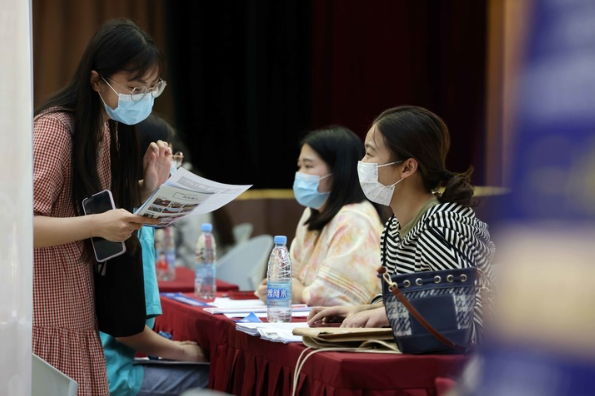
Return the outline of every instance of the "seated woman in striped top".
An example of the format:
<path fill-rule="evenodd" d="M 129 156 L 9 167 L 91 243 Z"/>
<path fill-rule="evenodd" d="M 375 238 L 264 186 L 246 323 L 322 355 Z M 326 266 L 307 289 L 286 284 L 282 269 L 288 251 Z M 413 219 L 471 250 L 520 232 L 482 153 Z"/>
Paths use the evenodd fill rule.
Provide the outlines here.
<path fill-rule="evenodd" d="M 471 202 L 474 190 L 470 182 L 472 167 L 463 173 L 455 174 L 445 169 L 445 161 L 451 143 L 447 127 L 438 116 L 423 108 L 412 106 L 401 106 L 384 111 L 373 123 L 367 134 L 365 141 L 366 154 L 358 165 L 358 175 L 365 194 L 371 201 L 390 206 L 394 215 L 386 222 L 381 240 L 382 264 L 389 272 L 399 274 L 476 266 L 491 280 L 492 276 L 490 265 L 495 249 L 490 237 L 487 224 L 476 218 Z M 308 321 L 310 325 L 342 320 L 341 327 L 380 327 L 390 325 L 380 296 L 376 296 L 370 304 L 353 306 L 317 307 L 312 309 Z M 482 327 L 481 301 L 478 296 L 475 310 L 473 339 L 478 341 Z M 441 185 L 445 190 L 440 194 L 436 192 Z"/>

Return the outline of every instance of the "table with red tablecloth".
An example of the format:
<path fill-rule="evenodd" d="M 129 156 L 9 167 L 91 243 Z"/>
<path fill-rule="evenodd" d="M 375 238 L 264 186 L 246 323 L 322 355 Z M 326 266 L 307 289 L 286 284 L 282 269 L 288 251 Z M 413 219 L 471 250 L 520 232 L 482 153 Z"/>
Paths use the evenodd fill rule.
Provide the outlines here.
<path fill-rule="evenodd" d="M 175 276 L 174 280 L 168 281 L 158 281 L 159 292 L 173 292 L 192 293 L 194 290 L 194 281 L 195 275 L 193 270 L 185 267 L 175 267 Z M 233 284 L 217 279 L 216 282 L 217 290 L 222 292 L 231 291 L 238 291 L 239 289 L 238 285 Z"/>
<path fill-rule="evenodd" d="M 157 318 L 156 329 L 171 333 L 175 340 L 196 340 L 209 355 L 211 366 L 209 388 L 237 395 L 291 395 L 293 375 L 299 356 L 307 348 L 301 343 L 284 344 L 269 341 L 236 330 L 234 321 L 222 315 L 215 315 L 205 312 L 202 308 L 192 306 L 161 296 L 163 314 Z M 374 396 L 403 395 L 410 396 L 439 396 L 436 385 L 437 379 L 457 378 L 467 358 L 460 355 L 426 355 L 422 356 L 408 355 L 324 351 L 309 356 L 301 370 L 295 395 Z"/>

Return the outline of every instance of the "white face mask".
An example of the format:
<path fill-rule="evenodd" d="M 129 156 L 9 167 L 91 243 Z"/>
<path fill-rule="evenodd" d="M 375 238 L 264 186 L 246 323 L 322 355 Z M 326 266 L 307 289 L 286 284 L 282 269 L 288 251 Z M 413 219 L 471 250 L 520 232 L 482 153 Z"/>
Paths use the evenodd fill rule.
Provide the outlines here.
<path fill-rule="evenodd" d="M 361 161 L 358 161 L 358 175 L 361 187 L 365 195 L 370 201 L 387 206 L 389 206 L 394 192 L 394 186 L 404 179 L 402 178 L 390 186 L 385 186 L 378 181 L 378 168 L 402 162 L 403 161 L 397 161 L 381 165 L 377 163 L 365 163 Z"/>

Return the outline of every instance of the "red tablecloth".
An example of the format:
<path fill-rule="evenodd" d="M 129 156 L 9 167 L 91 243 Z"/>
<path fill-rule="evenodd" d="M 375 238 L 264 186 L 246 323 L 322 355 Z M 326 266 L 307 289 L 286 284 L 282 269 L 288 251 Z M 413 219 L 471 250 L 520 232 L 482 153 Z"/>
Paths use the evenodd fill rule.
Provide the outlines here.
<path fill-rule="evenodd" d="M 171 281 L 158 281 L 159 292 L 173 292 L 192 293 L 194 290 L 194 271 L 185 267 L 176 267 L 175 279 Z M 216 279 L 217 290 L 222 292 L 229 291 L 235 291 L 239 290 L 239 286 Z"/>
<path fill-rule="evenodd" d="M 176 340 L 196 340 L 209 354 L 211 365 L 209 388 L 237 395 L 291 395 L 292 377 L 298 357 L 305 347 L 302 343 L 281 344 L 272 342 L 235 330 L 235 322 L 221 315 L 213 315 L 205 312 L 201 309 L 162 297 L 163 314 L 157 318 L 156 329 L 170 332 Z M 437 396 L 436 378 L 456 378 L 466 361 L 466 356 L 450 355 L 428 355 L 424 356 L 337 352 L 322 352 L 314 354 L 306 360 L 301 372 L 296 395 L 375 396 L 399 395 L 406 396 Z"/>

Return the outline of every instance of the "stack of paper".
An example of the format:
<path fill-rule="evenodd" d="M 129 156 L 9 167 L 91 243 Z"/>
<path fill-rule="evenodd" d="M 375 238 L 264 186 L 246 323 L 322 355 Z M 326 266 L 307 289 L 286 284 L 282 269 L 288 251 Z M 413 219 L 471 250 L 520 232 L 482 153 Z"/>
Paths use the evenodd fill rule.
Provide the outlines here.
<path fill-rule="evenodd" d="M 163 292 L 160 295 L 189 305 L 203 307 L 213 307 L 208 303 L 200 300 L 187 296 L 182 293 L 178 292 L 171 292 L 167 293 Z"/>
<path fill-rule="evenodd" d="M 236 323 L 236 329 L 238 330 L 254 336 L 260 335 L 261 338 L 269 341 L 286 343 L 297 342 L 302 342 L 302 336 L 293 335 L 293 329 L 300 327 L 308 327 L 307 322 L 301 322 L 299 323 Z"/>
<path fill-rule="evenodd" d="M 257 305 L 245 304 L 223 307 L 219 306 L 215 308 L 205 308 L 204 311 L 213 314 L 223 314 L 229 317 L 243 317 L 253 312 L 257 317 L 266 317 L 267 308 L 262 302 Z M 311 309 L 305 304 L 294 304 L 292 307 L 292 317 L 307 317 Z M 246 301 L 253 301 L 251 300 L 243 300 Z"/>
<path fill-rule="evenodd" d="M 255 307 L 264 307 L 265 303 L 259 299 L 234 300 L 227 297 L 218 297 L 210 304 L 213 306 L 219 308 L 234 308 Z"/>

